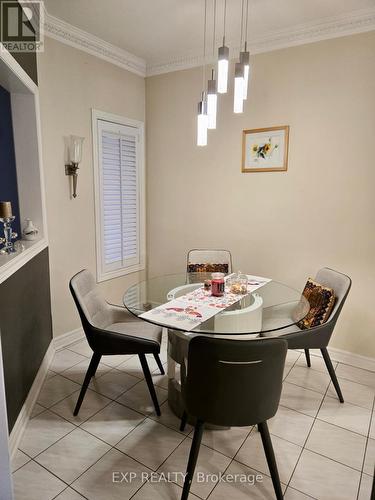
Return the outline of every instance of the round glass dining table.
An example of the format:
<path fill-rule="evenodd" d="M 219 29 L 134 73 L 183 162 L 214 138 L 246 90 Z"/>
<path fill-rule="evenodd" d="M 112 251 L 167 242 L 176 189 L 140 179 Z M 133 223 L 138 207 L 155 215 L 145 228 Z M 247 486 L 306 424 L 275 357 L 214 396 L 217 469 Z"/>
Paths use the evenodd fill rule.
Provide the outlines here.
<path fill-rule="evenodd" d="M 179 418 L 182 414 L 181 381 L 180 367 L 188 353 L 188 343 L 193 336 L 200 335 L 208 335 L 213 337 L 240 340 L 250 340 L 269 335 L 277 336 L 299 330 L 297 323 L 306 316 L 310 308 L 309 303 L 300 292 L 287 284 L 255 277 L 248 282 L 250 286 L 258 287 L 256 290 L 240 297 L 237 302 L 219 312 L 205 321 L 198 324 L 188 331 L 174 322 L 172 327 L 168 315 L 148 314 L 146 318 L 142 317 L 143 313 L 147 312 L 202 287 L 205 279 L 211 278 L 203 273 L 181 273 L 150 278 L 131 286 L 124 295 L 123 302 L 126 308 L 133 314 L 143 320 L 158 326 L 168 329 L 168 402 L 171 409 Z"/>

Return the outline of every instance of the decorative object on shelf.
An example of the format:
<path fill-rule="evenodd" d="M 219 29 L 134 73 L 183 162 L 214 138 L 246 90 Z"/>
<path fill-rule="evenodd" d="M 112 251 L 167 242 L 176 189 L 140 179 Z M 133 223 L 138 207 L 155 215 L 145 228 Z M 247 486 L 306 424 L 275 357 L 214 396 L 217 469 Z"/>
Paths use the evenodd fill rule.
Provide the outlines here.
<path fill-rule="evenodd" d="M 0 201 L 0 221 L 3 225 L 4 237 L 0 237 L 0 244 L 4 245 L 0 250 L 0 254 L 8 254 L 15 253 L 16 251 L 12 242 L 12 240 L 17 238 L 17 233 L 12 231 L 11 223 L 15 220 L 15 216 L 12 213 L 11 201 Z"/>
<path fill-rule="evenodd" d="M 242 172 L 246 173 L 251 172 L 260 172 L 283 171 L 287 171 L 288 158 L 289 126 L 279 126 L 275 127 L 243 130 L 242 153 Z"/>
<path fill-rule="evenodd" d="M 77 198 L 77 190 L 78 166 L 82 159 L 82 147 L 84 139 L 85 138 L 81 137 L 72 135 L 71 134 L 68 147 L 69 159 L 69 163 L 65 165 L 65 175 L 72 176 L 73 188 L 73 198 Z"/>
<path fill-rule="evenodd" d="M 36 239 L 39 231 L 37 227 L 35 227 L 31 219 L 27 218 L 25 219 L 26 223 L 26 224 L 22 232 L 23 239 L 30 241 L 32 241 Z"/>
<path fill-rule="evenodd" d="M 14 250 L 18 253 L 23 252 L 25 249 L 25 245 L 21 242 L 23 241 L 17 240 L 14 244 Z"/>

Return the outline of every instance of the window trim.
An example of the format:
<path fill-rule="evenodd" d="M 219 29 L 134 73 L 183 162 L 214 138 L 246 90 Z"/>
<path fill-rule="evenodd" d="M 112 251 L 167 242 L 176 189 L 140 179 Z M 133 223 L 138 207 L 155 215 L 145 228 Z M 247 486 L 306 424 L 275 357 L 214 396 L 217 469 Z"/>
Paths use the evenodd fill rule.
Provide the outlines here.
<path fill-rule="evenodd" d="M 97 281 L 101 282 L 144 270 L 146 259 L 146 214 L 145 160 L 144 141 L 144 122 L 127 118 L 119 115 L 101 111 L 96 109 L 92 109 L 92 137 L 94 181 L 94 193 L 96 245 L 96 267 Z M 98 120 L 106 121 L 112 123 L 129 127 L 136 128 L 139 132 L 139 227 L 139 252 L 140 260 L 139 264 L 121 268 L 113 271 L 104 271 L 102 267 L 102 223 L 101 204 L 100 181 L 99 142 Z"/>

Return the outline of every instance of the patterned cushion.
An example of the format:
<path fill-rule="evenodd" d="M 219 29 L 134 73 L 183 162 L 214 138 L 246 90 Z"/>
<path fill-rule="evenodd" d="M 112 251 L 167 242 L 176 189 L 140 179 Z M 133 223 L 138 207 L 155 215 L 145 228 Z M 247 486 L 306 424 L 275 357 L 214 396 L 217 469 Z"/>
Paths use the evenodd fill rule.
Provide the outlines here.
<path fill-rule="evenodd" d="M 229 264 L 227 263 L 204 263 L 200 264 L 196 263 L 188 263 L 187 272 L 190 273 L 204 273 L 221 272 L 227 274 L 228 274 L 229 268 Z"/>
<path fill-rule="evenodd" d="M 328 319 L 335 303 L 335 297 L 334 290 L 324 286 L 314 281 L 313 279 L 309 278 L 304 288 L 303 295 L 308 301 L 310 305 L 310 309 L 309 312 L 305 318 L 296 324 L 302 329 L 306 329 L 318 326 L 326 322 Z"/>

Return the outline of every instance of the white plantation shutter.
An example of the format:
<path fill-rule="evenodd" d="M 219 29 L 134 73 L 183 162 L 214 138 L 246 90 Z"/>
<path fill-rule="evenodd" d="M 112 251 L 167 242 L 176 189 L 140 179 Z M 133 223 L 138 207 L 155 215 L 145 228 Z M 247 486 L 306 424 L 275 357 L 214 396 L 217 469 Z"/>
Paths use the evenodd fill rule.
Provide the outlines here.
<path fill-rule="evenodd" d="M 142 231 L 140 225 L 140 132 L 139 128 L 113 123 L 99 119 L 97 123 L 98 141 L 98 161 L 99 171 L 97 176 L 100 202 L 100 258 L 101 276 L 127 269 L 134 270 L 141 265 L 141 235 Z"/>

